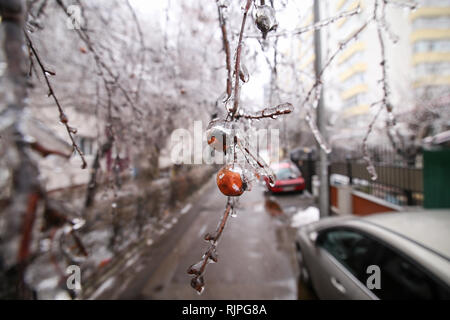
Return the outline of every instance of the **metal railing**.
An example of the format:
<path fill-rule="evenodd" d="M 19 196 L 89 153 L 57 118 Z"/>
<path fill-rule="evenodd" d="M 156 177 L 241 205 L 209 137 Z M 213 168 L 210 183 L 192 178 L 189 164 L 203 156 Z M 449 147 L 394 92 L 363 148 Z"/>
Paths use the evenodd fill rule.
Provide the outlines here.
<path fill-rule="evenodd" d="M 348 183 L 352 185 L 355 189 L 372 195 L 394 204 L 402 206 L 423 206 L 423 185 L 422 168 L 384 164 L 376 164 L 375 166 L 378 176 L 377 180 L 372 181 L 366 168 L 366 164 L 361 162 L 349 159 L 345 162 L 332 163 L 329 170 L 330 174 L 338 174 L 348 177 Z"/>

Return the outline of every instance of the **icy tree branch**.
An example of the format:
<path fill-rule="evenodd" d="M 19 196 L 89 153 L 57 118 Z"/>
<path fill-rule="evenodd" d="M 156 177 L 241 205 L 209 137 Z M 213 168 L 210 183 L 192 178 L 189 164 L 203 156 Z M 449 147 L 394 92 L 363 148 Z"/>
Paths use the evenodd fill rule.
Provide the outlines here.
<path fill-rule="evenodd" d="M 60 122 L 65 126 L 68 135 L 71 141 L 73 147 L 79 155 L 82 161 L 82 165 L 81 168 L 84 169 L 88 166 L 83 153 L 73 137 L 73 134 L 76 134 L 77 130 L 69 125 L 69 120 L 62 107 L 57 97 L 49 79 L 48 75 L 54 76 L 55 74 L 54 72 L 47 69 L 43 64 L 40 57 L 35 48 L 31 39 L 25 29 L 24 32 L 27 42 L 27 44 L 31 51 L 38 64 L 45 81 L 48 88 L 48 96 L 52 97 L 58 109 Z"/>

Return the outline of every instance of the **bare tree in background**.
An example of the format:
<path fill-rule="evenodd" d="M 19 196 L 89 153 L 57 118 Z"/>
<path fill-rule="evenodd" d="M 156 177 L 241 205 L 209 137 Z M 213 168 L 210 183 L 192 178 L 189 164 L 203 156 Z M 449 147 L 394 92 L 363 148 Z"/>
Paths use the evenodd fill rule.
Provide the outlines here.
<path fill-rule="evenodd" d="M 90 1 L 76 0 L 0 0 L 1 27 L 0 72 L 0 296 L 32 298 L 34 288 L 25 282 L 27 268 L 40 258 L 39 239 L 60 240 L 61 256 L 52 256 L 52 263 L 58 270 L 60 261 L 70 262 L 88 254 L 79 231 L 86 221 L 96 223 L 96 216 L 90 214 L 98 202 L 100 185 L 106 185 L 113 202 L 104 210 L 111 214 L 111 223 L 114 234 L 110 244 L 117 253 L 126 241 L 121 241 L 120 191 L 123 186 L 123 171 L 132 164 L 146 170 L 149 183 L 158 177 L 160 153 L 166 148 L 170 132 L 193 119 L 205 122 L 216 116 L 231 124 L 244 119 L 246 128 L 262 126 L 283 114 L 292 113 L 282 124 L 294 138 L 307 127 L 309 141 L 313 136 L 320 147 L 330 153 L 331 148 L 318 129 L 315 120 L 315 110 L 330 67 L 341 52 L 370 26 L 375 26 L 380 46 L 381 99 L 371 104 L 377 109 L 362 141 L 363 157 L 372 176 L 376 180 L 376 173 L 367 149 L 367 142 L 383 111 L 388 119 L 383 128 L 398 152 L 405 152 L 406 144 L 395 127 L 394 107 L 390 101 L 390 92 L 386 76 L 385 42 L 391 41 L 392 36 L 384 14 L 390 5 L 413 8 L 413 2 L 375 0 L 371 16 L 360 24 L 354 33 L 339 42 L 338 47 L 330 49 L 318 75 L 306 74 L 307 81 L 302 81 L 297 61 L 278 50 L 279 40 L 288 37 L 300 39 L 308 31 L 331 27 L 337 20 L 359 16 L 360 7 L 314 23 L 288 31 L 279 29 L 274 14 L 288 2 L 249 0 L 236 2 L 191 0 L 177 2 L 169 1 L 164 11 L 166 24 L 164 29 L 155 21 L 141 19 L 129 1 L 109 0 Z M 40 164 L 41 158 L 57 156 L 77 164 L 77 170 L 88 169 L 88 180 L 83 200 L 73 208 L 48 196 Z M 259 68 L 257 56 L 264 55 L 272 76 L 270 87 L 271 104 L 278 107 L 251 106 L 247 108 L 245 97 L 241 96 L 241 85 L 249 81 L 249 76 Z M 204 284 L 203 276 L 208 263 L 217 261 L 216 246 L 229 216 L 233 214 L 237 202 L 229 197 L 217 232 L 204 238 L 212 244 L 201 260 L 188 270 L 193 276 L 192 287 L 201 292 Z M 91 159 L 84 154 L 80 141 L 79 130 L 82 126 L 71 113 L 80 113 L 96 122 L 96 149 Z M 426 121 L 433 121 L 434 111 L 427 111 L 410 121 L 411 130 L 420 130 Z M 281 83 L 280 68 L 293 70 L 294 88 L 285 88 Z M 233 147 L 244 154 L 244 161 L 265 169 L 238 141 L 233 141 Z M 58 139 L 55 130 L 65 135 Z M 254 40 L 257 46 L 246 46 Z M 59 270 L 61 280 L 66 276 Z"/>
<path fill-rule="evenodd" d="M 78 233 L 90 210 L 95 206 L 97 185 L 107 183 L 111 185 L 114 197 L 118 197 L 121 181 L 122 162 L 134 159 L 137 165 L 157 172 L 159 151 L 165 147 L 170 131 L 186 122 L 188 118 L 208 119 L 209 115 L 201 110 L 210 108 L 208 103 L 214 104 L 210 92 L 215 95 L 215 74 L 212 70 L 217 64 L 216 56 L 207 54 L 202 45 L 213 34 L 206 32 L 192 41 L 196 27 L 215 22 L 205 16 L 202 10 L 215 7 L 201 5 L 197 0 L 183 6 L 190 11 L 188 15 L 193 20 L 169 29 L 178 34 L 178 42 L 165 44 L 168 30 L 162 30 L 157 22 L 142 21 L 128 1 L 50 1 L 46 0 L 12 1 L 0 1 L 2 23 L 0 64 L 1 68 L 0 183 L 0 270 L 1 278 L 0 297 L 32 298 L 35 290 L 25 281 L 27 267 L 39 259 L 39 240 L 49 238 L 53 244 L 58 237 L 63 255 L 68 253 L 68 261 L 78 259 L 65 246 L 71 241 L 80 257 L 88 254 Z M 46 194 L 45 181 L 39 171 L 40 158 L 55 155 L 68 159 L 72 154 L 79 159 L 79 168 L 90 168 L 90 179 L 83 204 L 74 210 L 63 203 L 52 200 Z M 69 109 L 97 119 L 97 150 L 93 160 L 88 160 L 82 150 L 78 137 L 79 129 L 83 124 L 70 117 Z M 64 284 L 65 275 L 58 261 L 61 257 L 51 256 Z M 65 137 L 57 138 L 55 132 L 64 127 Z M 168 8 L 169 13 L 179 20 L 181 13 Z M 120 204 L 113 203 L 113 214 Z M 79 21 L 73 16 L 79 12 Z M 192 58 L 186 64 L 186 55 Z M 117 228 L 121 227 L 118 215 Z M 203 82 L 209 85 L 198 86 Z"/>

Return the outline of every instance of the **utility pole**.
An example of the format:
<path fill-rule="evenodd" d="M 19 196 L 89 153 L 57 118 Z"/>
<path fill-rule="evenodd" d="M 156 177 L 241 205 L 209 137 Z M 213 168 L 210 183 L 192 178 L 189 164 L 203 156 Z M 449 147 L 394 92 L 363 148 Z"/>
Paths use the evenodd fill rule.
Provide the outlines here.
<path fill-rule="evenodd" d="M 319 170 L 317 170 L 320 182 L 319 193 L 319 203 L 320 217 L 325 217 L 329 215 L 329 191 L 328 168 L 328 158 L 327 153 L 318 146 L 319 154 Z M 316 79 L 318 78 L 322 69 L 322 59 L 321 36 L 320 29 L 316 29 L 314 33 L 315 63 L 314 63 Z M 316 116 L 318 128 L 323 137 L 326 139 L 326 123 L 325 112 L 323 102 L 323 89 L 322 87 L 317 107 Z M 314 0 L 314 22 L 316 23 L 320 21 L 320 7 L 319 0 Z"/>

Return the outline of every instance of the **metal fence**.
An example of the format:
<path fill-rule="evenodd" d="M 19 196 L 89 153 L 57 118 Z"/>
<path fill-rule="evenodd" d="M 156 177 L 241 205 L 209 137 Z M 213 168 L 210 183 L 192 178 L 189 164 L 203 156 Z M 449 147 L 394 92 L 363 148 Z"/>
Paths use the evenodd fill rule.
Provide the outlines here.
<path fill-rule="evenodd" d="M 378 177 L 375 181 L 372 181 L 366 168 L 367 164 L 359 158 L 347 158 L 346 160 L 332 163 L 329 170 L 330 174 L 338 174 L 348 177 L 348 183 L 352 185 L 355 189 L 372 195 L 394 204 L 402 206 L 423 206 L 423 176 L 421 164 L 421 154 L 417 154 L 412 158 L 405 159 L 386 147 L 372 147 L 370 151 Z"/>

